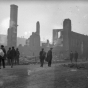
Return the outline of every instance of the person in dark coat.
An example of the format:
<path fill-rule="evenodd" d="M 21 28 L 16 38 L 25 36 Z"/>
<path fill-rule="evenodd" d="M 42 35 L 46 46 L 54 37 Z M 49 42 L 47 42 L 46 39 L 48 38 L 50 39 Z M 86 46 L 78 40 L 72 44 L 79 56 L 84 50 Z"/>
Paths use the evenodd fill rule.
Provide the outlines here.
<path fill-rule="evenodd" d="M 74 56 L 74 58 L 77 65 L 78 54 L 77 51 L 75 51 Z"/>
<path fill-rule="evenodd" d="M 17 47 L 16 50 L 16 62 L 19 66 L 19 57 L 20 53 Z"/>
<path fill-rule="evenodd" d="M 42 50 L 40 52 L 40 67 L 43 67 L 45 56 L 45 52 L 43 47 Z"/>
<path fill-rule="evenodd" d="M 52 49 L 51 47 L 47 54 L 48 64 L 49 67 L 51 67 L 52 57 Z"/>
<path fill-rule="evenodd" d="M 3 45 L 1 45 L 1 48 L 4 53 L 4 56 L 3 54 L 1 61 L 2 59 L 3 68 L 5 68 L 5 64 L 6 56 L 6 51 Z"/>
<path fill-rule="evenodd" d="M 72 64 L 73 56 L 73 52 L 71 50 L 70 55 L 70 60 Z"/>
<path fill-rule="evenodd" d="M 1 68 L 1 62 L 3 65 L 3 59 L 4 53 L 2 49 L 0 47 L 0 70 Z M 4 64 L 3 67 L 4 69 Z"/>
<path fill-rule="evenodd" d="M 13 63 L 15 59 L 16 53 L 15 49 L 13 48 L 15 47 L 12 47 L 11 52 L 11 68 L 13 68 Z"/>
<path fill-rule="evenodd" d="M 12 64 L 11 63 L 11 50 L 10 46 L 8 52 L 7 50 L 7 55 L 8 65 Z"/>

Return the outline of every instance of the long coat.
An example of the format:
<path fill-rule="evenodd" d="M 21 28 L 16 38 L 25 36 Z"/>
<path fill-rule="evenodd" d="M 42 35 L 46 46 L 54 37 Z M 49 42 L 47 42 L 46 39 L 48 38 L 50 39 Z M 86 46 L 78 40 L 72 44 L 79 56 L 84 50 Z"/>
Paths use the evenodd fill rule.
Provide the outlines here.
<path fill-rule="evenodd" d="M 7 53 L 7 58 L 9 58 L 10 60 L 11 56 L 11 50 L 8 50 Z"/>
<path fill-rule="evenodd" d="M 47 60 L 50 61 L 52 60 L 52 51 L 50 49 L 47 54 Z"/>
<path fill-rule="evenodd" d="M 11 52 L 11 58 L 12 58 L 16 57 L 16 53 L 15 49 L 12 49 Z"/>
<path fill-rule="evenodd" d="M 70 59 L 73 59 L 73 53 L 71 51 L 70 55 Z"/>
<path fill-rule="evenodd" d="M 45 58 L 46 53 L 44 51 L 40 51 L 40 60 L 44 60 Z"/>

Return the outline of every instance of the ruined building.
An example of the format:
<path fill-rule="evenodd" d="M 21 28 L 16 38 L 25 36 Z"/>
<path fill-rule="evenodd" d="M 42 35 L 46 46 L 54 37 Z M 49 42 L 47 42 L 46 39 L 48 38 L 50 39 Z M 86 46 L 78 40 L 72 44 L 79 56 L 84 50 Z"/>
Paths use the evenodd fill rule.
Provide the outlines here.
<path fill-rule="evenodd" d="M 29 47 L 31 51 L 33 56 L 38 56 L 39 55 L 40 47 L 40 25 L 39 21 L 37 21 L 36 26 L 36 32 L 32 32 L 32 35 L 27 39 L 29 40 L 27 40 L 29 44 L 27 44 Z"/>
<path fill-rule="evenodd" d="M 88 57 L 88 53 L 87 55 L 88 49 L 88 36 L 74 32 L 72 30 L 71 24 L 71 20 L 69 19 L 65 19 L 63 23 L 63 29 L 53 29 L 53 48 L 55 53 L 60 54 L 58 53 L 63 53 L 64 58 L 69 58 L 69 55 L 70 51 L 74 51 L 73 52 L 77 51 L 79 55 L 79 57 Z M 59 33 L 59 38 L 58 36 Z"/>
<path fill-rule="evenodd" d="M 17 20 L 18 10 L 18 6 L 13 4 L 14 5 L 10 5 L 10 24 L 8 30 L 7 42 L 7 46 L 10 47 L 14 46 L 15 48 L 17 45 Z"/>

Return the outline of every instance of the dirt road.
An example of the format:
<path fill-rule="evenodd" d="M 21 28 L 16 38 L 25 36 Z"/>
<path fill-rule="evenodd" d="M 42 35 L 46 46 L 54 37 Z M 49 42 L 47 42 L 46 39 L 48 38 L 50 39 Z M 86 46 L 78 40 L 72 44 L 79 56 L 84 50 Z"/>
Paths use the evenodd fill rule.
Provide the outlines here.
<path fill-rule="evenodd" d="M 88 71 L 83 69 L 82 70 L 69 68 L 70 67 L 65 67 L 59 64 L 60 65 L 56 64 L 57 65 L 53 64 L 52 67 L 48 67 L 46 63 L 43 68 L 38 65 L 23 65 L 15 66 L 12 68 L 11 69 L 8 65 L 5 69 L 1 68 L 3 69 L 0 69 L 0 88 L 88 88 Z"/>

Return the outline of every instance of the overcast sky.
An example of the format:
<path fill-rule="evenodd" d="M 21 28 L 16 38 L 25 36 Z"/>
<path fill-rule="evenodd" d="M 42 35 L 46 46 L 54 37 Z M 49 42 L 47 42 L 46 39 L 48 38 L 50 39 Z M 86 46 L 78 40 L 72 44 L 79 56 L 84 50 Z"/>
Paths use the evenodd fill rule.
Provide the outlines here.
<path fill-rule="evenodd" d="M 70 18 L 72 23 L 72 31 L 77 32 L 83 34 L 87 34 L 88 36 L 88 2 L 86 1 L 82 2 L 84 1 L 77 1 L 79 2 L 75 1 L 7 1 L 9 2 L 4 1 L 0 1 L 0 33 L 3 34 L 7 34 L 7 29 L 9 26 L 10 9 L 10 5 L 13 4 L 18 5 L 18 36 L 25 36 L 23 37 L 28 38 L 31 34 L 31 33 L 36 31 L 36 22 L 39 21 L 40 23 L 40 32 L 41 40 L 43 40 L 50 39 L 48 40 L 52 41 L 52 30 L 55 29 L 59 29 L 63 28 L 63 20 L 67 18 Z"/>

